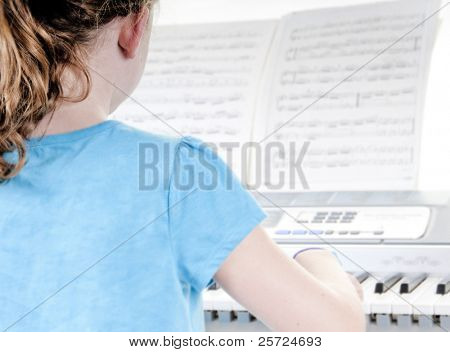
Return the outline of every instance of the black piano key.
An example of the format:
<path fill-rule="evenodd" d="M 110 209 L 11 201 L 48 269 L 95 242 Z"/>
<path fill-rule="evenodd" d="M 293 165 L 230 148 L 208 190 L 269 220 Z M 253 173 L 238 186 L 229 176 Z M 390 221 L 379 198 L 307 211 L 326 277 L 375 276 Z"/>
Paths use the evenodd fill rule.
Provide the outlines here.
<path fill-rule="evenodd" d="M 447 276 L 437 284 L 436 293 L 437 294 L 443 295 L 449 293 L 450 291 L 450 276 Z"/>
<path fill-rule="evenodd" d="M 423 274 L 411 274 L 405 277 L 403 281 L 400 285 L 400 294 L 406 294 L 411 293 L 427 278 L 427 274 L 421 273 Z"/>
<path fill-rule="evenodd" d="M 389 274 L 382 278 L 376 283 L 375 288 L 375 293 L 380 293 L 378 294 L 384 293 L 397 283 L 402 277 L 403 276 L 399 273 L 395 274 Z"/>
<path fill-rule="evenodd" d="M 207 289 L 208 290 L 218 290 L 219 288 L 219 284 L 214 281 Z"/>

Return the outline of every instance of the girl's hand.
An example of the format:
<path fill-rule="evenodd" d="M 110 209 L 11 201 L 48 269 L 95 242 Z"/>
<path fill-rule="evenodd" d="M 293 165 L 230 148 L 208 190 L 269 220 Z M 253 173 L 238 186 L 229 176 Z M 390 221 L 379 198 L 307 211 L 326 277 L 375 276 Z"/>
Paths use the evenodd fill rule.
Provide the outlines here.
<path fill-rule="evenodd" d="M 364 295 L 361 284 L 359 282 L 352 274 L 348 274 L 349 277 L 358 295 L 361 300 L 362 302 L 364 298 Z"/>

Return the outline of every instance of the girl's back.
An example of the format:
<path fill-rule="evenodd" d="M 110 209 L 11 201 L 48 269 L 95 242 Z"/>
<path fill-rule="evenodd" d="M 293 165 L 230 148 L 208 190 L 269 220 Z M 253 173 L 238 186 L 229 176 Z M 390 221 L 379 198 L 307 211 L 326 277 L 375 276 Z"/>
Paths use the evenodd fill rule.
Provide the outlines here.
<path fill-rule="evenodd" d="M 0 327 L 11 330 L 68 331 L 173 331 L 203 330 L 203 318 L 200 294 L 230 251 L 262 218 L 262 212 L 234 180 L 231 189 L 226 189 L 229 175 L 225 166 L 200 142 L 191 138 L 170 139 L 140 132 L 115 121 L 106 122 L 75 132 L 34 139 L 29 142 L 28 162 L 19 175 L 0 187 L 0 303 Z M 203 180 L 216 188 L 214 193 L 204 189 Z M 193 173 L 182 171 L 191 168 Z"/>

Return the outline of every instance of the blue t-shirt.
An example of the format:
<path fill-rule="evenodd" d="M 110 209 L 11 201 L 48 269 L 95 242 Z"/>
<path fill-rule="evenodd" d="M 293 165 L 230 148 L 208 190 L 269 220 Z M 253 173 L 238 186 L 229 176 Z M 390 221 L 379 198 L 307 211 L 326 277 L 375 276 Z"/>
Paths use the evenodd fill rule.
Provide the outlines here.
<path fill-rule="evenodd" d="M 107 121 L 83 130 L 31 140 L 28 144 L 27 164 L 17 177 L 0 185 L 0 329 L 11 331 L 200 331 L 204 329 L 201 294 L 225 259 L 265 216 L 254 200 L 212 150 L 197 140 L 189 137 L 175 139 L 157 136 L 134 129 L 116 121 Z"/>

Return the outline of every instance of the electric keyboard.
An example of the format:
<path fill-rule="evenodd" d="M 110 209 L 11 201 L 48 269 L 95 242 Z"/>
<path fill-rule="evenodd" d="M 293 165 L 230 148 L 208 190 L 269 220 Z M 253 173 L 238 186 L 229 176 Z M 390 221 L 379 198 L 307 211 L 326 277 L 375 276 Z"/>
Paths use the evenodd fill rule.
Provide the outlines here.
<path fill-rule="evenodd" d="M 300 248 L 313 244 L 334 251 L 346 271 L 355 275 L 361 283 L 364 293 L 364 309 L 367 319 L 368 331 L 450 331 L 450 206 L 448 193 L 398 192 L 309 192 L 304 194 L 281 193 L 258 193 L 254 195 L 269 216 L 262 225 L 285 252 L 291 256 Z M 242 330 L 264 331 L 268 329 L 216 284 L 204 292 L 204 307 L 207 331 L 223 330 L 233 331 Z"/>

